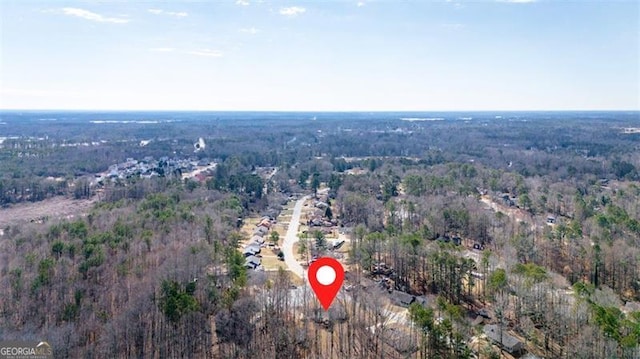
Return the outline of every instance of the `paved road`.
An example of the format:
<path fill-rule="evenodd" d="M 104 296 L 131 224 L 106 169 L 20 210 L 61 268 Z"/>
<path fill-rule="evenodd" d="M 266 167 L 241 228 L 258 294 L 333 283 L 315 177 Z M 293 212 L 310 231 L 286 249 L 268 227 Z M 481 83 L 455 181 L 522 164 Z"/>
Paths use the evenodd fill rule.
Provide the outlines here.
<path fill-rule="evenodd" d="M 284 254 L 285 263 L 290 271 L 302 278 L 304 278 L 304 269 L 296 259 L 293 250 L 293 244 L 299 240 L 297 236 L 299 227 L 302 208 L 304 203 L 310 196 L 306 196 L 301 198 L 296 202 L 283 243 L 282 249 Z"/>
<path fill-rule="evenodd" d="M 304 203 L 310 196 L 305 196 L 296 202 L 290 222 L 283 243 L 282 249 L 284 253 L 285 263 L 290 271 L 303 279 L 305 275 L 305 270 L 295 258 L 293 251 L 293 244 L 298 241 L 297 235 L 299 227 L 302 208 Z M 407 310 L 399 311 L 392 311 L 383 307 L 382 311 L 387 324 L 398 323 L 405 325 L 410 325 L 410 322 Z M 301 302 L 304 295 L 310 292 L 310 288 L 305 288 L 309 284 L 303 285 L 292 291 L 292 297 Z M 353 300 L 350 294 L 341 290 L 341 296 L 344 300 L 349 301 Z"/>

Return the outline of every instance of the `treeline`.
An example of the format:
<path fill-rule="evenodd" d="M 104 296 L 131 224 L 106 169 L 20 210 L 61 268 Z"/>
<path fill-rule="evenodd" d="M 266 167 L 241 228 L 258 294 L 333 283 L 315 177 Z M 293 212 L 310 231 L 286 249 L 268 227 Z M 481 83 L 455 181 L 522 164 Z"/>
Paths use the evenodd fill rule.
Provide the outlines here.
<path fill-rule="evenodd" d="M 384 157 L 404 157 L 401 164 L 410 166 L 415 163 L 426 166 L 451 162 L 467 163 L 473 161 L 494 169 L 528 177 L 546 177 L 553 182 L 569 180 L 603 179 L 635 180 L 639 178 L 640 159 L 637 153 L 638 135 L 621 133 L 621 126 L 631 125 L 636 119 L 620 113 L 602 114 L 534 114 L 520 114 L 507 121 L 494 119 L 486 113 L 471 121 L 406 122 L 389 115 L 373 116 L 365 120 L 360 116 L 340 116 L 329 121 L 307 121 L 299 119 L 276 119 L 269 117 L 234 122 L 221 120 L 213 114 L 174 114 L 172 118 L 161 117 L 156 124 L 127 123 L 97 124 L 80 121 L 28 121 L 14 121 L 17 138 L 7 138 L 0 146 L 1 177 L 4 187 L 0 195 L 8 204 L 16 201 L 39 200 L 55 192 L 45 190 L 43 195 L 23 195 L 22 190 L 39 182 L 48 177 L 72 179 L 106 170 L 108 166 L 132 158 L 173 156 L 226 161 L 231 158 L 243 166 L 273 166 L 298 172 L 302 169 L 309 170 L 318 157 L 327 158 L 333 168 L 312 170 L 322 177 L 329 176 L 330 171 L 342 172 L 357 165 L 372 170 L 384 162 Z M 207 144 L 205 149 L 194 154 L 193 144 L 201 136 Z M 101 118 L 120 120 L 127 119 L 127 114 L 100 114 Z M 78 114 L 78 118 L 95 119 L 96 114 Z M 343 157 L 368 159 L 347 162 Z"/>

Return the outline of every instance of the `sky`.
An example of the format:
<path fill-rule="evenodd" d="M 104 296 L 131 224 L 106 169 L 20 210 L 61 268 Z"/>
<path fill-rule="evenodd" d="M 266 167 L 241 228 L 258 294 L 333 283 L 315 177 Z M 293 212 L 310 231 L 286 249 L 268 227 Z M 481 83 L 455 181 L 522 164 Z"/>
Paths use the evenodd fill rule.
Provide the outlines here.
<path fill-rule="evenodd" d="M 640 110 L 640 1 L 488 0 L 396 1 L 392 0 L 296 1 L 242 0 L 196 1 L 64 1 L 0 0 L 0 109 L 171 110 L 294 111 L 448 111 L 505 110 Z"/>

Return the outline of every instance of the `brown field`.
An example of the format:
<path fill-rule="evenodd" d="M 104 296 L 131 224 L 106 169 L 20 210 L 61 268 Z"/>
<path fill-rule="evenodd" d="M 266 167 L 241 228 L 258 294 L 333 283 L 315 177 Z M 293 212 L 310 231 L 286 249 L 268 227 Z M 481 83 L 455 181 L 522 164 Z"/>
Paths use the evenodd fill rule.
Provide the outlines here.
<path fill-rule="evenodd" d="M 79 200 L 72 199 L 60 196 L 58 196 L 38 202 L 30 203 L 21 203 L 13 205 L 8 208 L 4 208 L 0 209 L 0 229 L 12 224 L 30 222 L 42 223 L 54 219 L 70 218 L 87 213 L 97 201 L 96 197 L 91 199 Z"/>

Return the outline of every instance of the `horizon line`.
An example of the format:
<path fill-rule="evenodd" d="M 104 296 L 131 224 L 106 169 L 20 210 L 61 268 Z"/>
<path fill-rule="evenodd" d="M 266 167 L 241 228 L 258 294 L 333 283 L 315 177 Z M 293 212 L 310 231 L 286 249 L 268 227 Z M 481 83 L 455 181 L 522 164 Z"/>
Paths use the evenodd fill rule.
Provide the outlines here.
<path fill-rule="evenodd" d="M 18 111 L 31 112 L 43 112 L 54 111 L 59 112 L 63 111 L 68 112 L 204 112 L 217 112 L 236 113 L 240 112 L 259 113 L 269 112 L 276 113 L 307 113 L 311 112 L 320 113 L 418 113 L 441 112 L 640 112 L 640 108 L 636 109 L 516 109 L 495 109 L 473 110 L 464 109 L 456 110 L 449 109 L 427 110 L 330 110 L 273 110 L 239 110 L 191 109 L 66 109 L 62 108 L 40 109 L 12 108 L 0 108 L 0 112 Z"/>

